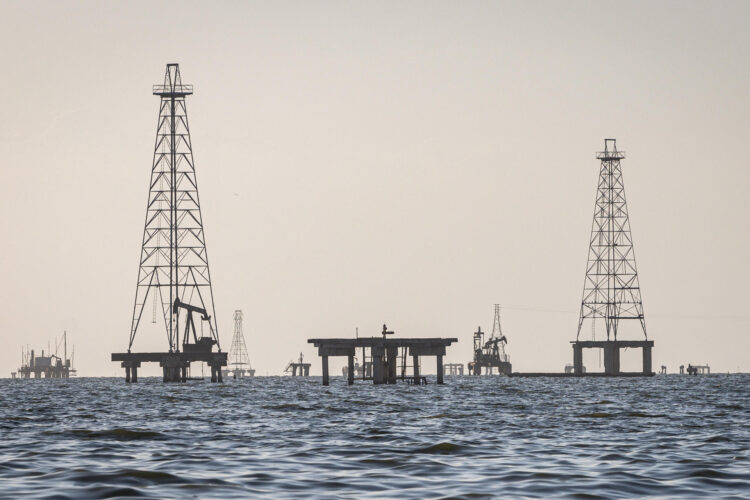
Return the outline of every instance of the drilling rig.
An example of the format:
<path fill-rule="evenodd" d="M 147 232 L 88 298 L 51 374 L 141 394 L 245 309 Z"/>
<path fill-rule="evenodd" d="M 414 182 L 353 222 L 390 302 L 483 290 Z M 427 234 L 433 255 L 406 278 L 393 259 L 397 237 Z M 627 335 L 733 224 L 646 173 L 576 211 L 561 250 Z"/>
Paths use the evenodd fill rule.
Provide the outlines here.
<path fill-rule="evenodd" d="M 485 374 L 494 374 L 494 368 L 498 367 L 498 374 L 503 375 L 510 375 L 512 371 L 512 367 L 509 357 L 505 351 L 505 346 L 508 340 L 502 332 L 500 320 L 500 305 L 495 303 L 495 312 L 492 332 L 489 338 L 485 342 L 485 334 L 479 326 L 477 330 L 473 335 L 473 361 L 468 363 L 468 370 L 471 375 L 482 375 L 482 368 L 485 368 Z"/>

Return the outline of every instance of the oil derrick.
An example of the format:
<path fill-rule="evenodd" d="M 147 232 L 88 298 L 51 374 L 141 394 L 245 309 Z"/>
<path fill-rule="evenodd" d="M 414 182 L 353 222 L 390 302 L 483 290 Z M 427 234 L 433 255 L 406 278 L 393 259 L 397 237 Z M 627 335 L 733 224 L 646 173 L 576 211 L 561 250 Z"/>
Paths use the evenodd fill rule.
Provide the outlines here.
<path fill-rule="evenodd" d="M 150 295 L 155 308 L 160 306 L 165 328 L 170 352 L 178 352 L 193 341 L 210 351 L 212 344 L 219 346 L 219 340 L 202 218 L 185 101 L 185 97 L 193 93 L 192 85 L 183 85 L 178 64 L 167 64 L 163 84 L 153 86 L 153 94 L 160 97 L 160 106 L 138 276 L 128 350 L 130 352 Z M 193 312 L 199 316 L 197 327 Z"/>
<path fill-rule="evenodd" d="M 234 315 L 234 332 L 231 347 L 229 353 L 229 364 L 231 372 L 235 378 L 243 376 L 247 373 L 249 376 L 253 376 L 255 371 L 251 369 L 243 331 L 243 314 L 241 310 L 235 310 Z"/>
<path fill-rule="evenodd" d="M 645 321 L 628 214 L 620 160 L 625 158 L 624 152 L 617 150 L 615 139 L 605 139 L 605 150 L 596 154 L 596 158 L 601 160 L 600 172 L 590 242 L 577 335 L 577 340 L 580 335 L 584 320 L 600 318 L 604 319 L 608 341 L 612 338 L 617 341 L 619 320 L 639 320 L 644 336 L 647 340 Z"/>
<path fill-rule="evenodd" d="M 151 92 L 160 98 L 159 116 L 155 143 L 132 320 L 127 353 L 112 353 L 111 361 L 120 361 L 125 371 L 125 382 L 137 382 L 138 369 L 143 362 L 158 362 L 163 370 L 164 382 L 187 382 L 192 362 L 205 362 L 211 367 L 211 382 L 223 382 L 222 367 L 227 365 L 227 353 L 221 351 L 195 170 L 185 99 L 194 92 L 192 85 L 183 84 L 178 64 L 168 64 L 162 84 L 154 85 Z M 168 346 L 165 352 L 132 352 L 133 344 L 146 307 L 149 303 L 159 310 L 164 324 Z M 219 352 L 212 351 L 215 344 Z"/>

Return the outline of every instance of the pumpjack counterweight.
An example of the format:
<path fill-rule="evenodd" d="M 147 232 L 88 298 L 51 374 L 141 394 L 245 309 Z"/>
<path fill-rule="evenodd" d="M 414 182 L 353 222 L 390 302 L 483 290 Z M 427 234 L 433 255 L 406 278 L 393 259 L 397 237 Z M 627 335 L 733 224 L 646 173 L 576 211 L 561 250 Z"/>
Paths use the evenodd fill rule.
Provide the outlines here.
<path fill-rule="evenodd" d="M 163 84 L 153 86 L 152 93 L 160 98 L 159 116 L 156 135 L 137 284 L 127 353 L 113 353 L 112 361 L 122 361 L 126 371 L 126 380 L 137 380 L 137 369 L 141 361 L 159 361 L 164 368 L 164 381 L 186 380 L 190 361 L 205 361 L 212 367 L 212 380 L 222 379 L 220 366 L 226 366 L 226 353 L 221 353 L 205 238 L 185 100 L 186 96 L 194 94 L 192 85 L 183 84 L 178 64 L 167 64 Z M 131 353 L 146 304 L 159 304 L 168 342 L 168 352 L 160 359 L 160 353 Z M 215 344 L 219 352 L 212 352 Z"/>

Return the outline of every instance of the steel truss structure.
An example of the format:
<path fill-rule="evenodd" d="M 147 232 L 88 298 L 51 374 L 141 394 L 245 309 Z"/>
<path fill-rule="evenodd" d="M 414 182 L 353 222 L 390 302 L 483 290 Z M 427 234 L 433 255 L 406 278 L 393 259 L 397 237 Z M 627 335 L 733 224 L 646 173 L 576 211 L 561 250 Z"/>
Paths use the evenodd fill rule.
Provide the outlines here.
<path fill-rule="evenodd" d="M 205 348 L 214 343 L 220 348 L 212 288 L 185 100 L 186 96 L 194 94 L 192 85 L 183 84 L 178 64 L 167 64 L 163 84 L 153 86 L 153 95 L 160 97 L 160 105 L 138 276 L 128 349 L 130 353 L 145 308 L 150 296 L 155 308 L 160 304 L 169 344 L 169 352 L 178 352 L 193 340 Z M 201 318 L 193 320 L 193 312 Z"/>
<path fill-rule="evenodd" d="M 490 336 L 490 340 L 494 339 L 498 339 L 505 338 L 502 332 L 500 318 L 500 304 L 494 304 L 494 319 L 492 332 Z M 498 342 L 494 345 L 499 345 L 500 351 L 498 354 L 501 361 L 508 362 L 509 359 L 505 351 L 505 342 Z"/>
<path fill-rule="evenodd" d="M 232 370 L 243 371 L 250 368 L 249 356 L 248 353 L 243 332 L 243 314 L 241 310 L 235 310 L 234 315 L 234 330 L 231 347 L 229 353 L 229 366 Z"/>
<path fill-rule="evenodd" d="M 625 152 L 616 150 L 616 139 L 605 139 L 605 150 L 596 154 L 596 158 L 601 160 L 599 180 L 589 248 L 577 334 L 578 340 L 585 319 L 604 318 L 607 340 L 611 337 L 617 340 L 618 328 L 620 320 L 638 320 L 647 339 L 643 307 L 624 188 L 621 165 L 621 160 L 625 158 Z"/>

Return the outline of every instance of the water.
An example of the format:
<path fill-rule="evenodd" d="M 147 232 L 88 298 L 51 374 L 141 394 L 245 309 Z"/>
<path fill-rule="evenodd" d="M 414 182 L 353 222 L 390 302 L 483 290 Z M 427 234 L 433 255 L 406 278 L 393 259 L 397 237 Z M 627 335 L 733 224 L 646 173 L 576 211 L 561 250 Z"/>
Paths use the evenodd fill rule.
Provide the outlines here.
<path fill-rule="evenodd" d="M 639 496 L 750 497 L 750 375 L 713 375 L 709 376 L 660 376 L 643 379 L 543 379 L 446 377 L 446 386 L 376 386 L 362 382 L 348 388 L 342 378 L 334 378 L 330 387 L 321 387 L 319 378 L 255 378 L 216 384 L 201 381 L 167 385 L 154 378 L 127 385 L 120 379 L 97 378 L 62 380 L 0 381 L 0 496 L 75 498 L 134 495 L 157 498 L 214 497 L 392 497 L 407 498 L 456 497 L 635 497 Z"/>

